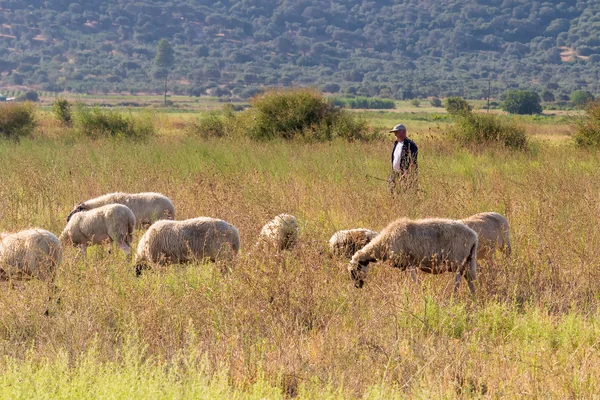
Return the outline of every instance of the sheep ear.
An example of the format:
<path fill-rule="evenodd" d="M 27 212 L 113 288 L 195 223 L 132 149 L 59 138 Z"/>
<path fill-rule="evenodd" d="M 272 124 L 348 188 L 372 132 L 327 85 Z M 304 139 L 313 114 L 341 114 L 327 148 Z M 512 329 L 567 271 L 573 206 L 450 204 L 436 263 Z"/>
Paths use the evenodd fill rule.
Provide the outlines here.
<path fill-rule="evenodd" d="M 67 222 L 69 222 L 72 216 L 76 213 L 85 210 L 85 206 L 84 203 L 79 203 L 69 214 L 67 217 Z"/>

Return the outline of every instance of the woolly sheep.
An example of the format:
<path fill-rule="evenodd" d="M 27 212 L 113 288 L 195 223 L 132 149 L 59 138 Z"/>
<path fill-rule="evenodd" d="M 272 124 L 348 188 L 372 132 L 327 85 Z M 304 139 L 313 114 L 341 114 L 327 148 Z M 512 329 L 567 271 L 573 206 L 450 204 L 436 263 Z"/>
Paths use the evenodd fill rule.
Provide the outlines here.
<path fill-rule="evenodd" d="M 299 235 L 299 229 L 297 221 L 295 217 L 289 214 L 279 214 L 274 218 L 262 227 L 257 244 L 265 244 L 274 247 L 278 250 L 288 250 L 295 246 Z"/>
<path fill-rule="evenodd" d="M 200 217 L 181 221 L 170 221 L 164 220 L 154 223 L 143 235 L 138 245 L 135 259 L 136 265 L 136 272 L 138 276 L 148 262 L 160 264 L 181 263 L 208 258 L 212 261 L 219 259 L 232 259 L 240 250 L 240 236 L 237 228 L 223 220 L 206 217 Z"/>
<path fill-rule="evenodd" d="M 110 204 L 121 204 L 126 206 L 131 209 L 136 218 L 136 229 L 145 225 L 149 225 L 159 220 L 166 219 L 171 220 L 175 219 L 175 207 L 169 198 L 159 193 L 146 192 L 142 193 L 113 193 L 104 195 L 81 203 L 74 208 L 67 217 L 67 223 L 73 215 L 79 212 L 93 209 Z"/>
<path fill-rule="evenodd" d="M 462 275 L 467 280 L 470 291 L 475 295 L 475 288 L 473 283 L 476 279 L 477 234 L 472 229 L 457 221 L 442 219 L 435 219 L 411 220 L 403 218 L 391 223 L 376 237 L 362 249 L 355 253 L 350 262 L 348 269 L 356 287 L 362 287 L 371 262 L 391 260 L 392 266 L 403 270 L 410 269 L 412 278 L 416 281 L 416 269 L 435 274 L 446 272 L 452 272 L 456 274 L 454 291 L 458 289 Z"/>
<path fill-rule="evenodd" d="M 56 269 L 60 265 L 62 258 L 62 247 L 59 240 L 55 235 L 48 231 L 41 229 L 34 228 L 10 234 L 4 233 L 0 234 L 0 279 L 18 279 L 24 277 L 34 277 L 46 282 L 53 282 Z"/>
<path fill-rule="evenodd" d="M 342 230 L 337 232 L 329 239 L 329 246 L 333 254 L 339 256 L 351 259 L 354 253 L 361 249 L 377 236 L 378 232 L 362 228 L 356 228 L 358 229 Z"/>
<path fill-rule="evenodd" d="M 460 221 L 475 231 L 478 235 L 478 260 L 491 260 L 497 248 L 503 251 L 508 255 L 511 255 L 511 247 L 509 231 L 509 224 L 506 218 L 500 214 L 493 212 L 482 212 L 474 215 Z"/>
<path fill-rule="evenodd" d="M 78 246 L 84 254 L 88 245 L 100 244 L 108 241 L 116 243 L 127 255 L 131 255 L 131 246 L 136 219 L 133 212 L 126 206 L 119 204 L 110 204 L 105 206 L 100 207 L 87 211 L 78 212 L 72 215 L 64 230 L 60 236 L 60 240 Z"/>

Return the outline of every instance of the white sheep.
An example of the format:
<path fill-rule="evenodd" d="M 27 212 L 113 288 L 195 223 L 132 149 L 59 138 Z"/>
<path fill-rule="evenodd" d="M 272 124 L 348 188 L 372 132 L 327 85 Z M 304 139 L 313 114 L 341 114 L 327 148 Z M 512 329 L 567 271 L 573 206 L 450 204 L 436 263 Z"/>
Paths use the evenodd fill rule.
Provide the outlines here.
<path fill-rule="evenodd" d="M 63 251 L 59 239 L 51 232 L 41 229 L 34 228 L 14 233 L 0 233 L 0 280 L 22 279 L 31 277 L 40 279 L 48 284 L 50 293 L 48 300 L 49 304 L 58 291 L 54 283 L 56 272 L 62 260 Z M 51 308 L 47 308 L 44 315 L 49 315 Z M 60 302 L 59 297 L 55 301 Z"/>
<path fill-rule="evenodd" d="M 355 228 L 357 229 L 342 230 L 337 232 L 330 238 L 329 243 L 330 249 L 334 255 L 351 259 L 356 252 L 361 249 L 377 236 L 378 232 L 362 228 Z"/>
<path fill-rule="evenodd" d="M 0 233 L 0 280 L 5 279 L 19 279 L 25 277 L 34 277 L 47 282 L 53 282 L 56 269 L 60 265 L 62 258 L 62 247 L 59 240 L 55 235 L 48 231 L 41 229 L 34 228 L 10 234 L 4 233 Z"/>
<path fill-rule="evenodd" d="M 136 218 L 136 228 L 151 224 L 158 220 L 166 219 L 171 220 L 175 220 L 175 207 L 169 198 L 159 193 L 147 192 L 142 193 L 112 193 L 88 200 L 77 205 L 70 213 L 67 218 L 67 223 L 73 215 L 79 212 L 93 209 L 110 204 L 121 204 L 126 206 L 131 209 Z"/>
<path fill-rule="evenodd" d="M 475 231 L 478 235 L 478 260 L 487 260 L 491 262 L 497 248 L 510 256 L 512 250 L 511 246 L 509 228 L 509 224 L 506 218 L 501 214 L 493 212 L 482 212 L 461 220 L 460 221 Z"/>
<path fill-rule="evenodd" d="M 391 223 L 376 237 L 362 249 L 353 255 L 348 268 L 356 287 L 362 287 L 371 262 L 390 260 L 393 266 L 402 270 L 410 269 L 412 278 L 416 281 L 416 269 L 435 274 L 446 272 L 452 272 L 456 274 L 454 291 L 458 289 L 462 275 L 467 280 L 470 291 L 475 295 L 475 288 L 473 283 L 476 279 L 477 235 L 472 229 L 457 221 L 445 219 L 435 219 L 411 220 L 403 218 Z"/>
<path fill-rule="evenodd" d="M 84 256 L 88 245 L 92 245 L 112 242 L 117 244 L 127 255 L 131 255 L 131 246 L 136 219 L 132 211 L 126 206 L 119 204 L 110 204 L 104 206 L 85 211 L 78 212 L 72 215 L 69 221 L 60 236 L 60 240 L 71 244 L 80 248 Z"/>
<path fill-rule="evenodd" d="M 141 274 L 142 269 L 146 267 L 148 263 L 154 263 L 162 265 L 174 263 L 182 263 L 197 260 L 209 259 L 213 262 L 219 260 L 229 260 L 239 253 L 240 245 L 240 236 L 237 228 L 225 221 L 218 219 L 206 217 L 200 217 L 181 221 L 170 221 L 164 220 L 154 223 L 144 234 L 138 244 L 135 260 L 136 264 L 136 275 Z"/>
<path fill-rule="evenodd" d="M 257 245 L 265 245 L 274 247 L 278 250 L 288 250 L 295 246 L 297 242 L 299 233 L 299 229 L 297 221 L 295 217 L 289 214 L 279 214 L 262 227 Z"/>

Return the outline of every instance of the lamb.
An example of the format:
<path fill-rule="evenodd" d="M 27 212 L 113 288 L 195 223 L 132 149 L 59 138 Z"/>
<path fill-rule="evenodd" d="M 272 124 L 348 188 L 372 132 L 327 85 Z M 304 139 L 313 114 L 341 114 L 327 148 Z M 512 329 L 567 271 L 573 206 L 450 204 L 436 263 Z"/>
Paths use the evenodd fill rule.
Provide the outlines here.
<path fill-rule="evenodd" d="M 73 214 L 60 236 L 61 242 L 66 242 L 79 247 L 84 256 L 88 245 L 93 245 L 107 242 L 114 242 L 129 256 L 131 253 L 131 246 L 133 238 L 133 233 L 136 222 L 136 218 L 133 212 L 126 206 L 119 204 L 110 204 L 104 206 Z"/>
<path fill-rule="evenodd" d="M 362 249 L 354 254 L 348 267 L 351 277 L 354 281 L 357 288 L 362 288 L 371 262 L 391 260 L 392 266 L 403 270 L 410 269 L 412 278 L 416 281 L 416 269 L 435 274 L 446 272 L 452 272 L 456 274 L 454 291 L 458 289 L 463 274 L 467 281 L 471 293 L 475 295 L 476 262 L 478 239 L 477 234 L 469 227 L 457 221 L 445 219 L 435 219 L 411 220 L 403 218 L 391 223 L 376 237 Z"/>
<path fill-rule="evenodd" d="M 136 218 L 136 230 L 144 226 L 148 226 L 158 220 L 166 219 L 171 220 L 175 220 L 175 207 L 169 198 L 159 193 L 145 192 L 132 194 L 128 193 L 113 193 L 104 195 L 81 203 L 74 208 L 67 217 L 67 222 L 78 212 L 90 210 L 110 204 L 121 204 L 129 207 L 132 211 Z"/>
<path fill-rule="evenodd" d="M 503 215 L 493 212 L 482 212 L 461 220 L 460 221 L 475 231 L 478 235 L 478 253 L 477 257 L 479 261 L 486 260 L 491 262 L 496 250 L 499 249 L 509 256 L 512 252 L 510 240 L 509 228 L 509 224 L 507 220 Z"/>
<path fill-rule="evenodd" d="M 54 234 L 46 230 L 35 228 L 10 234 L 4 233 L 0 233 L 0 280 L 11 279 L 20 279 L 26 277 L 34 277 L 46 282 L 53 283 L 55 272 L 62 260 L 63 249 L 59 240 Z"/>
<path fill-rule="evenodd" d="M 240 236 L 237 228 L 225 221 L 218 219 L 206 217 L 200 217 L 181 221 L 170 221 L 164 220 L 154 223 L 143 235 L 138 245 L 135 259 L 136 267 L 136 275 L 140 275 L 142 270 L 149 263 L 156 263 L 160 265 L 188 262 L 194 260 L 202 260 L 207 258 L 214 262 L 221 259 L 230 260 L 240 251 Z"/>
<path fill-rule="evenodd" d="M 274 247 L 278 250 L 288 250 L 292 248 L 296 245 L 299 233 L 299 229 L 297 221 L 295 217 L 289 214 L 279 214 L 274 218 L 262 227 L 257 245 L 265 244 L 265 245 Z"/>
<path fill-rule="evenodd" d="M 361 249 L 377 236 L 378 232 L 362 228 L 356 228 L 358 229 L 342 230 L 337 232 L 329 239 L 329 247 L 334 255 L 351 259 L 354 253 Z"/>

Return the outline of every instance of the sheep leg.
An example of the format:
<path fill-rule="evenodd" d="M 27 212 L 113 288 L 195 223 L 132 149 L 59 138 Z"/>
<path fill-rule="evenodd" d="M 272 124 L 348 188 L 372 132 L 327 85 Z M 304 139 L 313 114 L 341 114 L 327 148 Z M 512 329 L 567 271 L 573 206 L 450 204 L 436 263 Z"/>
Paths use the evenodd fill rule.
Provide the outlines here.
<path fill-rule="evenodd" d="M 459 270 L 456 275 L 455 278 L 454 293 L 457 293 L 458 290 L 460 285 L 461 280 L 463 275 L 463 271 L 461 270 Z"/>
<path fill-rule="evenodd" d="M 86 258 L 87 246 L 88 245 L 82 244 L 78 246 L 78 250 L 75 258 L 75 262 L 78 262 L 81 256 L 85 261 Z"/>
<path fill-rule="evenodd" d="M 131 247 L 130 247 L 126 244 L 122 242 L 119 242 L 118 244 L 119 248 L 121 248 L 129 258 L 132 254 Z"/>
<path fill-rule="evenodd" d="M 410 271 L 410 275 L 414 283 L 418 283 L 417 275 L 416 272 L 416 268 L 411 268 Z"/>
<path fill-rule="evenodd" d="M 476 280 L 476 257 L 472 257 L 470 258 L 468 267 L 465 272 L 465 279 L 467 280 L 468 286 L 470 290 L 472 295 L 475 296 L 475 287 L 474 283 Z"/>

